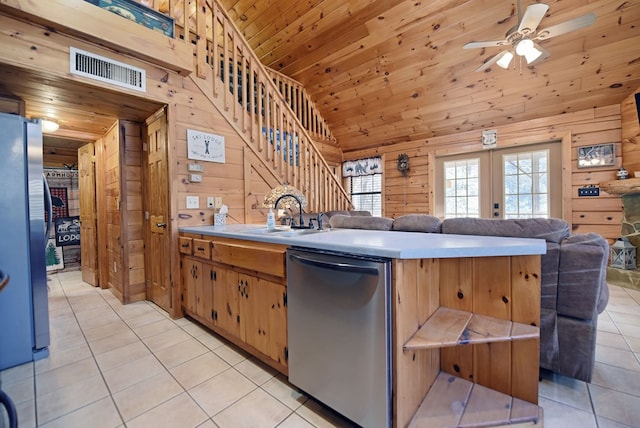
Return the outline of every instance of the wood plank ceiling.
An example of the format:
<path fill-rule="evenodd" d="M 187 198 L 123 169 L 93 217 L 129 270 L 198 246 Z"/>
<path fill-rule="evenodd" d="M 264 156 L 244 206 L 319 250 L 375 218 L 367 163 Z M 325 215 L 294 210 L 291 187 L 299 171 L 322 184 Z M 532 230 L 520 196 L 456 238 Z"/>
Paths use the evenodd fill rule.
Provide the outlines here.
<path fill-rule="evenodd" d="M 516 57 L 508 71 L 493 65 L 483 72 L 473 71 L 499 52 L 501 48 L 463 49 L 463 45 L 472 41 L 499 40 L 518 22 L 517 2 L 507 0 L 304 0 L 220 0 L 263 63 L 304 84 L 345 152 L 404 141 L 419 140 L 471 130 L 490 129 L 494 126 L 617 103 L 640 87 L 640 1 L 610 0 L 544 0 L 549 9 L 538 29 L 546 28 L 591 12 L 596 13 L 596 21 L 591 27 L 564 34 L 540 43 L 551 55 L 533 67 Z M 523 9 L 534 1 L 522 0 Z"/>

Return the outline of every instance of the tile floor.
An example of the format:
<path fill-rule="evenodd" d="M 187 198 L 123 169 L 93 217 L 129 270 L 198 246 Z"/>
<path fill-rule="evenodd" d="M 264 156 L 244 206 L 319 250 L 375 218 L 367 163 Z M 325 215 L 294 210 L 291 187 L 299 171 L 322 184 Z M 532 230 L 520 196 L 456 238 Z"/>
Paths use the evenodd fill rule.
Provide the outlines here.
<path fill-rule="evenodd" d="M 49 358 L 0 372 L 2 387 L 13 399 L 19 411 L 20 427 L 83 427 L 222 427 L 350 427 L 349 422 L 298 392 L 282 376 L 187 319 L 172 320 L 158 307 L 146 301 L 124 306 L 108 291 L 97 289 L 82 282 L 79 271 L 50 275 L 50 313 L 52 341 Z M 612 286 L 609 307 L 600 317 L 595 374 L 591 384 L 560 376 L 544 375 L 540 385 L 540 404 L 544 409 L 544 427 L 549 428 L 605 428 L 640 427 L 640 291 Z M 0 417 L 0 426 L 7 421 Z"/>

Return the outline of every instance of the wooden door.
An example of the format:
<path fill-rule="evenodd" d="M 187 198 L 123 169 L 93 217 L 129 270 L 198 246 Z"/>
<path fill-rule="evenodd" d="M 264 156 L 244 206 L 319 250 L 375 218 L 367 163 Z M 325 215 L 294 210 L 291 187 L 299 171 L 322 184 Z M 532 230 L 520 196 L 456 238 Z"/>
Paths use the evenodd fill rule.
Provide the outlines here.
<path fill-rule="evenodd" d="M 80 230 L 81 242 L 81 269 L 83 281 L 94 286 L 98 286 L 100 281 L 98 267 L 96 197 L 95 164 L 95 148 L 93 143 L 88 143 L 78 149 L 78 163 L 80 210 L 80 218 L 81 226 Z"/>
<path fill-rule="evenodd" d="M 170 236 L 168 228 L 169 212 L 169 195 L 167 161 L 167 126 L 165 113 L 163 109 L 147 121 L 147 162 L 145 186 L 146 192 L 145 204 L 146 208 L 145 217 L 146 221 L 145 266 L 148 299 L 152 301 L 170 313 L 172 303 L 171 294 L 170 259 Z"/>

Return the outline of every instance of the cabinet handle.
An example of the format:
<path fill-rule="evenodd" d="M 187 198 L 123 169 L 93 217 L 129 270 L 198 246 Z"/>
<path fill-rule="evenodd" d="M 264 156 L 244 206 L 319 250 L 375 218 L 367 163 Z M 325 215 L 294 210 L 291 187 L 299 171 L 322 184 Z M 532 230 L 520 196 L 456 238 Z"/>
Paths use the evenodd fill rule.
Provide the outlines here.
<path fill-rule="evenodd" d="M 185 243 L 180 246 L 183 248 L 187 248 L 191 245 L 189 243 Z"/>
<path fill-rule="evenodd" d="M 202 252 L 206 249 L 204 247 L 197 247 L 197 250 Z"/>

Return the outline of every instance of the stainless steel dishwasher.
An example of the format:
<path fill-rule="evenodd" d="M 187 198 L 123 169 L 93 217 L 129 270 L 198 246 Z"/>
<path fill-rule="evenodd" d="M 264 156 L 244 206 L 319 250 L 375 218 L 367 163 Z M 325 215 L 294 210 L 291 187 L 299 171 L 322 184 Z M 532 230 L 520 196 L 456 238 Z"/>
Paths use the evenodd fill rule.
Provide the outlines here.
<path fill-rule="evenodd" d="M 288 352 L 289 382 L 361 426 L 369 428 L 391 426 L 392 397 L 391 346 L 391 265 L 389 259 L 363 256 L 293 247 L 287 251 Z"/>

